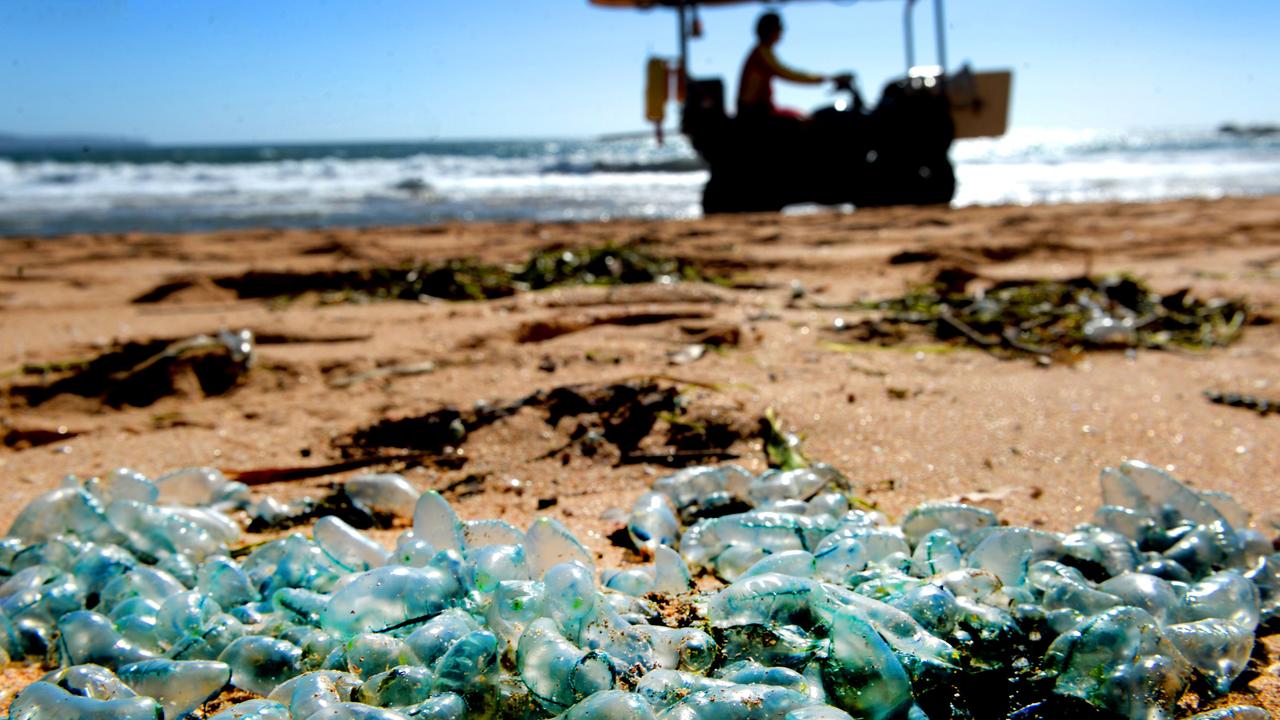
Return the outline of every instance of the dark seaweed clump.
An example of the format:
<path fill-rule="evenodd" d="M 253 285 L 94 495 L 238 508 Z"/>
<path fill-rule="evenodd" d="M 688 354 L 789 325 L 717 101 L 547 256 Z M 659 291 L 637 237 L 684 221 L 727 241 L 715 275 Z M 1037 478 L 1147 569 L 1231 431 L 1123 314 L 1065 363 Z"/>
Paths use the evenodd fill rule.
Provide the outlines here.
<path fill-rule="evenodd" d="M 646 380 L 599 385 L 570 385 L 537 392 L 511 402 L 482 403 L 463 409 L 447 406 L 419 415 L 378 421 L 336 440 L 334 444 L 344 458 L 366 458 L 394 450 L 400 459 L 417 452 L 419 462 L 442 466 L 457 466 L 467 458 L 451 451 L 464 445 L 470 434 L 528 408 L 539 414 L 548 427 L 560 433 L 565 441 L 544 454 L 568 462 L 575 456 L 606 458 L 619 465 L 645 463 L 681 467 L 713 460 L 737 458 L 730 447 L 750 435 L 750 428 L 739 427 L 731 418 L 697 414 L 677 388 L 669 384 Z"/>
<path fill-rule="evenodd" d="M 966 294 L 963 283 L 937 282 L 921 286 L 900 297 L 871 302 L 864 307 L 884 312 L 881 318 L 853 325 L 845 330 L 873 341 L 901 342 L 910 327 L 922 328 L 939 340 L 975 346 L 998 353 L 1058 357 L 1093 349 L 1204 349 L 1226 345 L 1237 339 L 1251 315 L 1243 300 L 1216 298 L 1202 301 L 1191 296 L 1188 288 L 1163 296 L 1133 277 L 1123 275 L 1101 278 L 1081 277 L 1060 281 L 1035 279 L 1003 281 L 986 290 Z"/>
<path fill-rule="evenodd" d="M 252 514 L 246 530 L 256 533 L 285 530 L 310 523 L 327 516 L 333 516 L 355 528 L 363 530 L 374 528 L 385 529 L 394 527 L 396 519 L 393 515 L 366 507 L 348 495 L 343 484 L 330 487 L 329 492 L 318 500 L 307 497 L 281 506 L 284 510 L 276 517 L 268 518 L 262 515 Z"/>
<path fill-rule="evenodd" d="M 233 291 L 242 299 L 267 299 L 296 297 L 308 293 L 320 293 L 326 302 L 356 302 L 374 300 L 418 300 L 429 298 L 457 301 L 474 301 L 508 297 L 518 292 L 574 285 L 615 285 L 673 281 L 711 281 L 716 280 L 690 260 L 659 256 L 637 247 L 608 245 L 577 249 L 546 249 L 533 252 L 525 262 L 512 265 L 490 264 L 467 258 L 342 270 L 329 270 L 313 272 L 257 271 L 211 279 L 214 285 Z M 162 284 L 133 300 L 140 303 L 158 302 L 193 284 L 189 280 Z"/>
<path fill-rule="evenodd" d="M 93 357 L 79 361 L 21 368 L 23 374 L 40 375 L 39 383 L 16 384 L 6 389 L 7 394 L 28 406 L 38 406 L 60 395 L 74 395 L 95 400 L 108 407 L 146 407 L 170 395 L 213 396 L 229 393 L 244 381 L 250 369 L 251 358 L 240 356 L 224 345 L 213 343 L 184 343 L 178 340 L 159 339 L 116 344 Z"/>
<path fill-rule="evenodd" d="M 1266 416 L 1273 413 L 1280 413 L 1280 399 L 1235 393 L 1226 393 L 1208 390 L 1203 394 L 1210 402 L 1243 409 L 1250 410 L 1262 416 Z"/>

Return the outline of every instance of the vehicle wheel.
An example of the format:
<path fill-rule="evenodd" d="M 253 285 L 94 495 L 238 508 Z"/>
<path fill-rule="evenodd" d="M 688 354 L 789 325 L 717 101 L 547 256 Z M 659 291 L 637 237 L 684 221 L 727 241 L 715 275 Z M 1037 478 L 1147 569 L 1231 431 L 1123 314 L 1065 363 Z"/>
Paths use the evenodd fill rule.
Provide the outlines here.
<path fill-rule="evenodd" d="M 921 188 L 921 204 L 949 204 L 954 198 L 956 183 L 953 167 L 948 158 L 944 158 L 939 162 L 932 163 L 927 166 L 929 172 L 927 178 L 922 178 L 923 182 Z"/>
<path fill-rule="evenodd" d="M 731 189 L 725 187 L 725 183 L 713 173 L 702 190 L 702 207 L 704 215 L 722 214 L 734 212 L 730 204 L 732 195 Z"/>
<path fill-rule="evenodd" d="M 953 198 L 955 189 L 955 179 L 953 169 L 948 159 L 915 160 L 905 163 L 879 199 L 879 205 L 897 205 L 901 204 L 920 205 L 949 204 Z"/>
<path fill-rule="evenodd" d="M 702 201 L 704 215 L 738 213 L 777 212 L 782 210 L 786 203 L 768 188 L 760 187 L 761 182 L 743 182 L 734 175 L 735 180 L 728 180 L 713 173 L 704 187 Z"/>

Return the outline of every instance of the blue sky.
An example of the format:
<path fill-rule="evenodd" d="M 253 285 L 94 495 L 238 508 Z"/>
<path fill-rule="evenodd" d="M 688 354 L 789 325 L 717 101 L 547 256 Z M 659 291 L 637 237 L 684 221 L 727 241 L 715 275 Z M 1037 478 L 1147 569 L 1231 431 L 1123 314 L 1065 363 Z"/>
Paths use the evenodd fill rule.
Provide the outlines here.
<path fill-rule="evenodd" d="M 642 64 L 649 53 L 673 54 L 676 27 L 671 13 L 597 9 L 580 0 L 0 0 L 0 131 L 31 134 L 96 133 L 131 135 L 169 143 L 492 137 L 568 137 L 640 129 Z M 968 60 L 977 68 L 1015 69 L 1013 126 L 1081 128 L 1155 127 L 1280 121 L 1280 73 L 1275 69 L 1280 3 L 1275 0 L 946 0 L 950 64 Z M 778 54 L 790 64 L 816 71 L 855 70 L 868 100 L 904 65 L 900 0 L 857 3 L 800 2 L 784 8 L 787 32 Z M 694 74 L 724 76 L 732 88 L 760 6 L 702 11 L 706 37 L 692 44 Z M 933 61 L 931 1 L 917 8 L 918 59 Z M 784 104 L 810 109 L 828 100 L 824 90 L 789 87 L 778 94 Z"/>

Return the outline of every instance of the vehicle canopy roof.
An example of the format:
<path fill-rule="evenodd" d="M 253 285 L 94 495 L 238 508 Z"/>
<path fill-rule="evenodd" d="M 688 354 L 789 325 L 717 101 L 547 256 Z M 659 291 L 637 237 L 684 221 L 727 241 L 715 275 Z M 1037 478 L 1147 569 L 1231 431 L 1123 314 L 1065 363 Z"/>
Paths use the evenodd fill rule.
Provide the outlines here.
<path fill-rule="evenodd" d="M 688 52 L 687 48 L 688 30 L 684 21 L 686 10 L 701 7 L 715 7 L 741 5 L 764 4 L 773 7 L 791 4 L 800 0 L 587 0 L 591 5 L 609 8 L 628 8 L 646 10 L 660 7 L 673 8 L 678 11 L 680 40 L 680 64 L 683 68 Z M 942 6 L 944 0 L 933 0 L 938 63 L 938 67 L 946 68 L 945 23 Z M 907 66 L 908 72 L 914 65 L 914 33 L 911 20 L 911 13 L 918 0 L 904 0 L 904 24 Z M 823 0 L 848 5 L 859 0 Z M 819 0 L 806 0 L 813 3 Z"/>

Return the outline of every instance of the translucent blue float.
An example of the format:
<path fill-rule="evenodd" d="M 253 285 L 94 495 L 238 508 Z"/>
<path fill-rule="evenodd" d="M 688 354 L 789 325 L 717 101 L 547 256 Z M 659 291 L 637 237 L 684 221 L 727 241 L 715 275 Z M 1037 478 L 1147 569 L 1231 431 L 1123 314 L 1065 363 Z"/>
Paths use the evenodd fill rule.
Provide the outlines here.
<path fill-rule="evenodd" d="M 597 570 L 593 555 L 559 522 L 543 517 L 523 531 L 499 520 L 462 521 L 440 494 L 417 494 L 401 476 L 372 474 L 348 482 L 352 501 L 414 522 L 389 550 L 335 516 L 318 520 L 309 535 L 295 533 L 239 552 L 241 515 L 279 511 L 212 469 L 184 469 L 152 479 L 125 469 L 48 492 L 23 509 L 0 546 L 0 650 L 12 660 L 53 658 L 61 666 L 14 697 L 10 719 L 184 718 L 230 687 L 261 696 L 218 711 L 216 720 L 563 718 L 567 720 L 806 720 L 1085 716 L 1167 718 L 1193 682 L 1202 694 L 1226 693 L 1248 665 L 1258 627 L 1280 609 L 1280 558 L 1269 539 L 1248 526 L 1250 514 L 1224 494 L 1195 492 L 1152 465 L 1131 461 L 1102 472 L 1103 500 L 1092 522 L 1063 533 L 1003 526 L 991 511 L 959 504 L 925 503 L 893 524 L 880 513 L 855 509 L 850 481 L 828 465 L 754 476 L 735 466 L 689 468 L 660 480 L 635 502 L 626 530 L 649 565 Z M 1240 706 L 1204 713 L 1201 718 L 1266 718 L 1261 709 Z M 697 573 L 714 575 L 705 588 L 694 590 Z"/>

